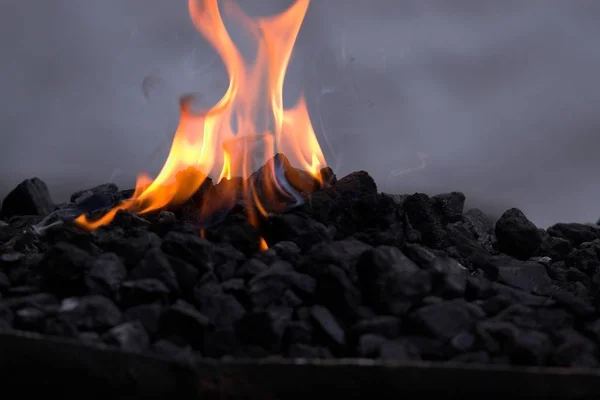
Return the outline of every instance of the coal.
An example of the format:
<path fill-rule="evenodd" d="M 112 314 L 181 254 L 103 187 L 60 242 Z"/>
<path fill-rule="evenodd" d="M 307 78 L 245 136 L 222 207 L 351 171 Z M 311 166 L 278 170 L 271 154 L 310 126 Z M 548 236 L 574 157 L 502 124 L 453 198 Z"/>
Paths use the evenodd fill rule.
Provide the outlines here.
<path fill-rule="evenodd" d="M 13 329 L 66 338 L 85 344 L 101 344 L 129 352 L 157 354 L 175 359 L 288 357 L 321 358 L 367 357 L 389 360 L 575 367 L 600 367 L 600 225 L 562 223 L 540 230 L 517 208 L 507 210 L 496 222 L 480 209 L 464 210 L 465 196 L 457 191 L 432 196 L 421 193 L 394 195 L 380 193 L 373 179 L 363 170 L 338 179 L 330 168 L 320 171 L 324 183 L 290 166 L 286 158 L 280 155 L 251 178 L 256 190 L 266 191 L 268 174 L 277 173 L 288 180 L 290 193 L 281 193 L 266 215 L 251 223 L 246 216 L 252 206 L 239 197 L 219 210 L 210 225 L 199 224 L 197 206 L 207 196 L 227 191 L 224 185 L 243 185 L 236 179 L 214 185 L 208 179 L 189 202 L 140 216 L 121 210 L 110 224 L 88 233 L 72 223 L 74 211 L 100 214 L 134 194 L 109 183 L 74 193 L 68 203 L 54 207 L 40 179 L 25 180 L 4 200 L 0 230 L 0 329 Z M 269 249 L 261 252 L 261 241 L 267 242 Z"/>
<path fill-rule="evenodd" d="M 45 216 L 54 210 L 55 206 L 52 200 L 48 189 L 45 183 L 38 178 L 32 178 L 22 182 L 4 198 L 0 212 L 0 219 L 6 221 L 15 216 L 32 215 L 41 216 Z"/>

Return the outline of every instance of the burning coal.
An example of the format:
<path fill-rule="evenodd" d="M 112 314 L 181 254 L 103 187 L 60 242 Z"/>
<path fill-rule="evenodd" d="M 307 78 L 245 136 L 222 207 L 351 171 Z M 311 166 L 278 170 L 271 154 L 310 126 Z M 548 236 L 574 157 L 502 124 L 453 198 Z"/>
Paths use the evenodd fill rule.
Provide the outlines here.
<path fill-rule="evenodd" d="M 222 11 L 238 20 L 250 33 L 257 43 L 256 59 L 251 66 L 245 61 L 226 29 L 217 0 L 189 0 L 188 5 L 191 19 L 196 28 L 215 49 L 225 65 L 229 76 L 229 86 L 222 98 L 210 110 L 198 111 L 192 109 L 193 97 L 183 96 L 180 106 L 180 121 L 164 166 L 156 178 L 140 175 L 132 198 L 118 205 L 98 219 L 93 219 L 82 213 L 75 222 L 85 229 L 92 230 L 109 223 L 120 209 L 142 214 L 186 202 L 208 184 L 213 185 L 208 176 L 218 176 L 218 185 L 209 190 L 202 190 L 203 196 L 195 201 L 201 220 L 210 220 L 224 208 L 243 199 L 251 223 L 256 224 L 260 215 L 265 215 L 273 206 L 301 204 L 307 189 L 323 183 L 321 171 L 327 165 L 315 134 L 303 95 L 292 109 L 283 109 L 283 93 L 284 79 L 298 33 L 311 0 L 297 0 L 289 9 L 273 17 L 253 19 L 248 17 L 232 2 L 226 1 Z M 258 104 L 267 103 L 270 112 L 267 122 L 259 119 Z M 257 153 L 265 166 L 255 173 Z M 259 126 L 269 126 L 268 131 L 259 131 Z"/>

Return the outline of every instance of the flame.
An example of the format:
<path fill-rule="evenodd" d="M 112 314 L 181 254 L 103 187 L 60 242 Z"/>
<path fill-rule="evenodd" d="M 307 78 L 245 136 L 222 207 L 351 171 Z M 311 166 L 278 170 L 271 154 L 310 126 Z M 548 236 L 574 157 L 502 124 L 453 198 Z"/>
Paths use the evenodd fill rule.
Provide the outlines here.
<path fill-rule="evenodd" d="M 256 60 L 251 66 L 247 64 L 226 29 L 217 0 L 188 0 L 190 18 L 197 29 L 218 53 L 226 68 L 229 78 L 228 88 L 220 100 L 206 112 L 192 111 L 192 97 L 183 97 L 180 103 L 180 121 L 175 133 L 168 156 L 162 169 L 154 180 L 145 175 L 139 175 L 133 197 L 114 208 L 97 220 L 89 220 L 85 214 L 78 217 L 75 222 L 84 229 L 92 230 L 109 223 L 120 209 L 142 214 L 185 202 L 194 196 L 209 176 L 217 176 L 227 195 L 211 202 L 210 196 L 203 196 L 198 205 L 201 214 L 209 216 L 222 207 L 223 198 L 233 201 L 241 195 L 256 208 L 256 212 L 248 217 L 251 223 L 257 223 L 258 214 L 266 215 L 265 196 L 269 200 L 282 195 L 294 197 L 285 176 L 278 175 L 276 165 L 264 169 L 264 183 L 259 196 L 257 187 L 247 182 L 253 171 L 252 161 L 257 147 L 262 144 L 263 156 L 261 165 L 279 153 L 284 154 L 294 166 L 307 172 L 320 182 L 320 171 L 326 163 L 311 123 L 304 96 L 300 96 L 296 106 L 288 110 L 283 109 L 283 89 L 285 76 L 295 42 L 311 0 L 298 0 L 285 11 L 276 16 L 253 19 L 247 17 L 232 1 L 225 1 L 224 11 L 238 20 L 250 33 L 257 42 Z M 271 114 L 268 121 L 260 121 L 257 106 L 261 101 L 268 105 Z M 233 177 L 243 177 L 242 186 L 234 184 Z M 259 131 L 258 122 L 263 122 L 270 129 Z M 260 247 L 268 248 L 263 239 Z"/>

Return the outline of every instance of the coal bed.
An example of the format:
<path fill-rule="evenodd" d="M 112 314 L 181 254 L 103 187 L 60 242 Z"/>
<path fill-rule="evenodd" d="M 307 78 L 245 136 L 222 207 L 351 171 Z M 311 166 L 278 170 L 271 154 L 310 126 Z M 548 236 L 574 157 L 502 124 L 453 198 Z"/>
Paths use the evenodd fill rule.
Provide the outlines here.
<path fill-rule="evenodd" d="M 9 354 L 18 359 L 18 348 L 51 352 L 58 361 L 60 349 L 91 357 L 107 371 L 118 368 L 119 356 L 172 362 L 176 365 L 226 365 L 241 359 L 252 369 L 270 364 L 274 382 L 286 379 L 276 375 L 304 360 L 304 365 L 383 365 L 387 363 L 425 369 L 432 367 L 449 382 L 459 369 L 475 376 L 490 367 L 503 387 L 517 381 L 512 371 L 533 371 L 524 367 L 549 367 L 567 371 L 592 371 L 600 366 L 600 225 L 561 222 L 547 229 L 537 228 L 518 208 L 509 209 L 495 222 L 479 209 L 464 210 L 465 197 L 462 193 L 393 195 L 380 193 L 373 179 L 363 170 L 337 180 L 330 170 L 327 183 L 283 211 L 269 213 L 256 225 L 250 223 L 240 201 L 221 213 L 219 221 L 202 227 L 190 217 L 193 200 L 178 208 L 137 215 L 120 210 L 111 222 L 92 231 L 81 229 L 73 220 L 83 212 L 100 214 L 133 194 L 110 183 L 75 193 L 68 204 L 55 205 L 44 182 L 34 177 L 21 183 L 3 200 L 0 227 L 0 344 L 5 372 Z M 428 376 L 425 370 L 411 377 Z"/>

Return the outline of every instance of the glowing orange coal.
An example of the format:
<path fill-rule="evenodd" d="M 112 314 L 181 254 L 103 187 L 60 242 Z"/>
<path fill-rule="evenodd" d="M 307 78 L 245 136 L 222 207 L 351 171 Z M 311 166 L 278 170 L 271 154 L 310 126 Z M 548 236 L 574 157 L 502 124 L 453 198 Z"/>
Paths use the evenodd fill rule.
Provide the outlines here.
<path fill-rule="evenodd" d="M 111 222 L 118 210 L 127 210 L 134 213 L 142 214 L 189 201 L 209 176 L 217 177 L 219 181 L 230 180 L 231 184 L 217 185 L 229 193 L 218 200 L 201 200 L 198 205 L 200 214 L 208 215 L 216 211 L 224 200 L 242 197 L 259 213 L 265 214 L 264 195 L 274 196 L 286 192 L 273 168 L 264 168 L 263 188 L 261 197 L 247 179 L 252 173 L 257 147 L 261 147 L 262 164 L 272 159 L 276 153 L 284 153 L 291 165 L 307 172 L 320 182 L 320 169 L 326 166 L 324 157 L 312 127 L 305 101 L 302 95 L 294 109 L 283 110 L 283 94 L 284 78 L 293 47 L 309 4 L 310 0 L 297 0 L 289 9 L 274 17 L 253 19 L 246 16 L 231 2 L 224 2 L 223 11 L 235 17 L 257 41 L 256 61 L 248 65 L 233 42 L 224 24 L 217 0 L 188 0 L 189 13 L 196 28 L 216 50 L 226 66 L 229 78 L 229 86 L 222 98 L 209 110 L 201 113 L 192 110 L 190 98 L 184 98 L 181 102 L 180 119 L 167 160 L 154 181 L 144 174 L 138 177 L 135 193 L 131 199 L 119 205 L 97 220 L 89 220 L 85 214 L 75 220 L 79 226 L 91 230 Z M 268 104 L 270 112 L 268 131 L 257 132 L 258 103 Z M 242 177 L 241 184 L 234 184 L 234 177 Z M 250 220 L 257 220 L 254 214 Z"/>

